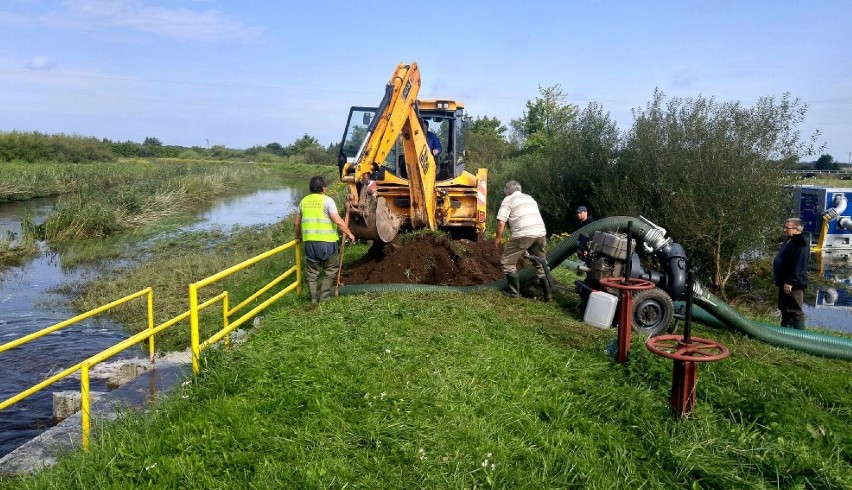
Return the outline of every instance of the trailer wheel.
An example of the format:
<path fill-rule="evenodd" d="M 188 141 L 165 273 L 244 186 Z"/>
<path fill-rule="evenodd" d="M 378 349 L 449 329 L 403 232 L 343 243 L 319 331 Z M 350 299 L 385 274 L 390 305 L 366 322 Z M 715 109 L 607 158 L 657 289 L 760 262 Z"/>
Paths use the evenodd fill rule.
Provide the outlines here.
<path fill-rule="evenodd" d="M 633 297 L 633 331 L 647 336 L 652 337 L 659 335 L 667 331 L 669 325 L 672 320 L 674 308 L 671 298 L 666 292 L 658 288 L 651 289 L 637 292 Z"/>

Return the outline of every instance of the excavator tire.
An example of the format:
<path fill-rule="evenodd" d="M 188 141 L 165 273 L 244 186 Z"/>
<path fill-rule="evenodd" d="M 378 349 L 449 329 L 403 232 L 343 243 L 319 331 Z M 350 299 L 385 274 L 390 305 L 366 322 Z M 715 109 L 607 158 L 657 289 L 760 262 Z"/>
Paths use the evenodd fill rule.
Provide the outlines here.
<path fill-rule="evenodd" d="M 647 336 L 652 337 L 665 333 L 673 318 L 674 307 L 670 296 L 662 289 L 656 287 L 652 289 L 639 291 L 632 297 L 633 305 L 633 331 Z"/>

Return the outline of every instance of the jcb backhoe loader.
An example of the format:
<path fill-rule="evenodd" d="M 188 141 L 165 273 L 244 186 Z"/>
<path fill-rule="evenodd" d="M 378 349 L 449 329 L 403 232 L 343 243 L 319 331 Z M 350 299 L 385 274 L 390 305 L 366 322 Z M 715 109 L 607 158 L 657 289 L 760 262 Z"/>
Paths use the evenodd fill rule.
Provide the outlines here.
<path fill-rule="evenodd" d="M 387 84 L 384 97 L 378 107 L 352 107 L 341 144 L 338 164 L 342 180 L 348 184 L 347 206 L 350 218 L 349 226 L 356 238 L 391 242 L 400 229 L 414 230 L 426 228 L 448 230 L 454 238 L 483 239 L 486 222 L 487 169 L 478 169 L 476 176 L 464 170 L 462 135 L 464 111 L 461 103 L 449 100 L 416 100 L 422 81 L 416 62 L 407 65 L 400 63 Z M 428 131 L 435 132 L 441 148 L 430 148 L 427 138 Z"/>

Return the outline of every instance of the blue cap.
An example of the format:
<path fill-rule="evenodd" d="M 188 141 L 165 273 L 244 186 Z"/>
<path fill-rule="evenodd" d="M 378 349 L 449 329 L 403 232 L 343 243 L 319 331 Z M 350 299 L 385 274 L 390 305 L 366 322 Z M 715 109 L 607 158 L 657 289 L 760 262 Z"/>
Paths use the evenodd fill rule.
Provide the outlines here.
<path fill-rule="evenodd" d="M 575 212 L 579 213 L 582 212 L 586 212 L 588 211 L 586 207 L 584 206 L 579 206 L 576 210 Z"/>

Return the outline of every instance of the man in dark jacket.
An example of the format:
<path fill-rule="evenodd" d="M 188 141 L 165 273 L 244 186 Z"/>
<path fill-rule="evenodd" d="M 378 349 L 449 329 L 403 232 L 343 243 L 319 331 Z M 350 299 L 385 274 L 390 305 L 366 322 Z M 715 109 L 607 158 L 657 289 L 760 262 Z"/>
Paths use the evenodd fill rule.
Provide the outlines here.
<path fill-rule="evenodd" d="M 576 213 L 580 228 L 595 221 L 594 216 L 590 215 L 586 206 L 580 206 L 576 209 Z"/>
<path fill-rule="evenodd" d="M 773 266 L 774 281 L 778 289 L 778 299 L 777 304 L 781 314 L 781 325 L 801 329 L 805 327 L 805 315 L 803 311 L 803 294 L 808 282 L 807 273 L 807 267 L 809 256 L 809 245 L 802 235 L 803 223 L 800 218 L 788 218 L 784 224 L 784 232 L 787 239 L 774 259 Z"/>
<path fill-rule="evenodd" d="M 576 208 L 576 214 L 579 225 L 579 229 L 595 221 L 594 217 L 590 215 L 586 206 L 580 206 Z M 588 250 L 586 247 L 590 237 L 585 235 L 580 235 L 578 239 L 578 246 L 577 255 L 581 260 L 585 260 L 588 256 Z"/>

